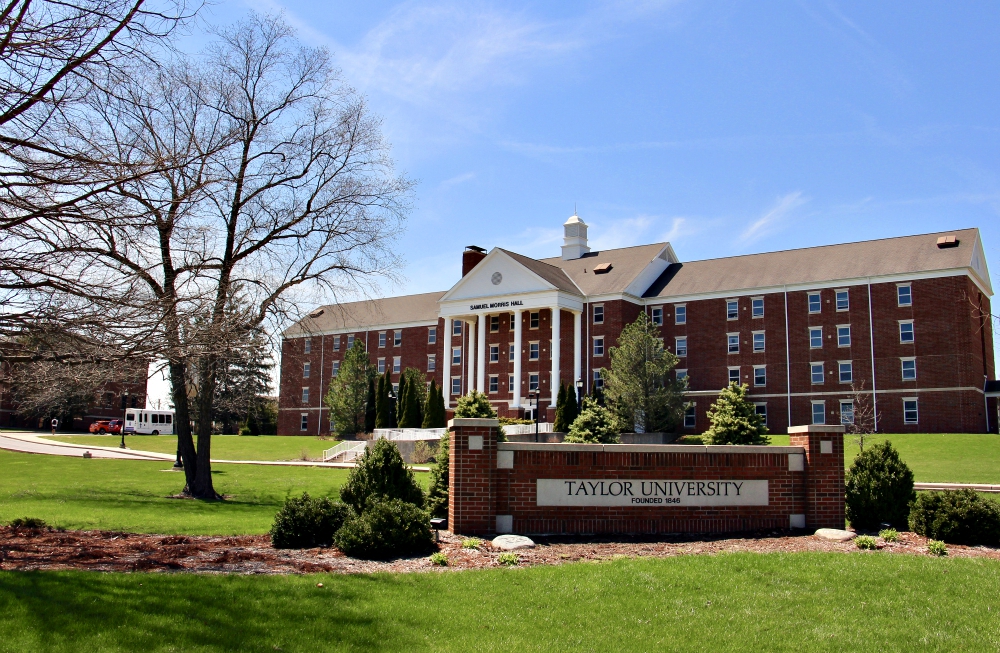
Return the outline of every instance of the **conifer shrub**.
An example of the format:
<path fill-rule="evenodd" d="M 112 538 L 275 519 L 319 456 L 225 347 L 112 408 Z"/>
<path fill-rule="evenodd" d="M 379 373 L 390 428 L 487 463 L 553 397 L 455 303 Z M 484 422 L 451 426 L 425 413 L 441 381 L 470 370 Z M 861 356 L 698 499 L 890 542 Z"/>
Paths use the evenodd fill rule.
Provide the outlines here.
<path fill-rule="evenodd" d="M 434 546 L 429 514 L 416 505 L 397 499 L 379 499 L 369 501 L 364 512 L 347 520 L 335 535 L 334 542 L 341 551 L 349 556 L 367 559 L 383 559 L 424 553 Z"/>
<path fill-rule="evenodd" d="M 448 512 L 449 490 L 449 456 L 450 438 L 449 434 L 444 434 L 440 440 L 436 461 L 430 472 L 430 480 L 426 506 L 432 517 L 439 518 L 447 518 Z"/>
<path fill-rule="evenodd" d="M 392 441 L 382 439 L 369 446 L 358 460 L 356 465 L 350 472 L 347 480 L 340 490 L 341 499 L 359 513 L 366 511 L 366 504 L 372 501 L 397 499 L 422 507 L 424 503 L 423 492 L 415 480 L 412 471 L 406 467 L 397 447 Z"/>
<path fill-rule="evenodd" d="M 353 515 L 352 508 L 342 503 L 332 501 L 328 498 L 312 498 L 306 492 L 300 497 L 288 498 L 276 515 L 270 533 L 272 547 L 279 549 L 298 549 L 332 545 L 334 535 L 346 520 Z"/>
<path fill-rule="evenodd" d="M 585 398 L 583 410 L 570 426 L 569 430 L 563 442 L 578 443 L 616 443 L 620 442 L 618 423 L 617 419 L 609 410 L 590 398 Z"/>
<path fill-rule="evenodd" d="M 899 527 L 907 524 L 911 504 L 916 496 L 913 487 L 914 475 L 888 440 L 871 446 L 856 457 L 846 475 L 846 512 L 848 520 L 857 529 L 873 530 L 884 522 Z"/>
<path fill-rule="evenodd" d="M 727 388 L 723 389 L 718 398 L 708 410 L 711 426 L 702 436 L 709 445 L 759 445 L 768 444 L 769 439 L 766 435 L 768 431 L 762 416 L 756 413 L 756 407 L 747 397 L 748 385 L 731 382 Z"/>
<path fill-rule="evenodd" d="M 473 390 L 472 392 L 460 398 L 457 403 L 454 418 L 466 418 L 497 419 L 497 412 L 493 408 L 486 394 Z"/>
<path fill-rule="evenodd" d="M 1000 546 L 1000 504 L 968 489 L 953 491 L 921 493 L 914 503 L 910 513 L 910 522 L 914 532 L 933 539 L 955 544 Z"/>

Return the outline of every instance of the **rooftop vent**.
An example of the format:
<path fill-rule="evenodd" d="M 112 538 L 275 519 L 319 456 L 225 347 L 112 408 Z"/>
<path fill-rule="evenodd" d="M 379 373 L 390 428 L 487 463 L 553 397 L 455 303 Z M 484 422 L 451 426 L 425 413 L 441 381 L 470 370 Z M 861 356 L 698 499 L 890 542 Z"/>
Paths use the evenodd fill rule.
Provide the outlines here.
<path fill-rule="evenodd" d="M 937 242 L 936 243 L 938 248 L 951 248 L 959 246 L 959 241 L 956 236 L 952 234 L 952 235 L 941 236 L 937 238 Z"/>
<path fill-rule="evenodd" d="M 601 263 L 593 268 L 595 274 L 603 274 L 609 272 L 613 267 L 611 263 Z"/>
<path fill-rule="evenodd" d="M 319 308 L 309 313 L 309 317 L 314 319 L 320 317 L 325 311 L 325 309 L 321 308 Z"/>

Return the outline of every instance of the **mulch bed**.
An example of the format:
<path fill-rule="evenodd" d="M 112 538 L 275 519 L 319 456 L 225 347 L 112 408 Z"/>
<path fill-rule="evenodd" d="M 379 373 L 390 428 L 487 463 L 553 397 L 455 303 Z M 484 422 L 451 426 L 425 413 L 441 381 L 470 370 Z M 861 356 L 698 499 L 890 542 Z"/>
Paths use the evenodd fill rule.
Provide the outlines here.
<path fill-rule="evenodd" d="M 433 571 L 497 567 L 500 552 L 485 541 L 476 549 L 462 548 L 463 538 L 442 531 L 438 549 L 448 557 L 448 567 L 432 564 L 426 556 L 381 562 L 348 558 L 333 547 L 302 550 L 278 550 L 271 547 L 268 536 L 211 537 L 207 536 L 170 536 L 98 531 L 69 531 L 1 527 L 0 532 L 0 570 L 19 570 L 174 571 L 210 573 L 285 574 L 325 572 L 350 573 Z M 606 560 L 619 557 L 660 557 L 737 552 L 836 552 L 871 555 L 879 552 L 861 551 L 851 542 L 832 542 L 809 535 L 774 532 L 721 536 L 684 536 L 655 538 L 535 538 L 535 549 L 517 551 L 521 566 L 548 565 L 572 562 Z M 882 554 L 927 555 L 927 539 L 913 533 L 900 533 L 899 543 L 880 543 Z M 949 556 L 1000 559 L 1000 548 L 948 545 Z"/>

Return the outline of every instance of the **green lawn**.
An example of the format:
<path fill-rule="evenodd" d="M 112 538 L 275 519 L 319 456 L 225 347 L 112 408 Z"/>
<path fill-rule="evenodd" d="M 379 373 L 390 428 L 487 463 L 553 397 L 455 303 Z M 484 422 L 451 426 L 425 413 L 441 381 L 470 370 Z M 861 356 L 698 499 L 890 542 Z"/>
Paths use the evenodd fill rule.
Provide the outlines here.
<path fill-rule="evenodd" d="M 229 436 L 212 436 L 212 457 L 216 459 L 237 460 L 263 460 L 276 461 L 299 460 L 303 458 L 318 459 L 325 450 L 335 446 L 337 441 L 310 436 L 263 436 L 251 437 Z M 177 449 L 177 437 L 172 435 L 151 436 L 137 435 L 126 435 L 126 446 L 131 449 L 174 454 Z M 75 435 L 73 436 L 56 436 L 52 439 L 87 446 L 105 446 L 116 447 L 120 442 L 120 436 L 112 435 Z"/>
<path fill-rule="evenodd" d="M 287 495 L 300 495 L 304 490 L 316 495 L 339 496 L 339 488 L 346 479 L 348 469 L 246 465 L 213 465 L 216 491 L 233 497 L 223 502 L 208 502 L 167 498 L 183 489 L 184 478 L 181 473 L 169 471 L 170 462 L 117 461 L 14 453 L 0 450 L 0 523 L 19 517 L 38 517 L 53 525 L 74 529 L 103 529 L 142 532 L 219 535 L 264 533 L 269 530 L 275 513 Z M 417 479 L 426 485 L 428 474 L 417 474 Z"/>
<path fill-rule="evenodd" d="M 449 573 L 248 577 L 235 575 L 52 573 L 0 573 L 0 651 L 419 651 L 788 651 L 995 651 L 1000 645 L 1000 563 L 981 559 L 942 559 L 876 554 L 738 554 L 582 563 L 553 567 Z"/>

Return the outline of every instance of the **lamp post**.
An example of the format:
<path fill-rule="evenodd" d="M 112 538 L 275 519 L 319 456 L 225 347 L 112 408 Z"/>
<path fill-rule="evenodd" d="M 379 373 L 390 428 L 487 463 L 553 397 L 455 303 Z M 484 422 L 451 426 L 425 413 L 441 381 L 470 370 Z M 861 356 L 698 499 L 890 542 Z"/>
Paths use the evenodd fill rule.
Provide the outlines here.
<path fill-rule="evenodd" d="M 174 470 L 182 470 L 184 467 L 180 452 L 179 439 L 179 434 L 178 434 L 177 441 L 176 458 L 173 467 Z M 176 425 L 176 413 L 173 420 Z M 172 430 L 176 431 L 176 427 Z"/>
<path fill-rule="evenodd" d="M 123 418 L 120 430 L 121 438 L 120 449 L 126 449 L 125 439 L 124 441 L 125 433 L 125 421 L 127 406 L 127 401 L 129 394 L 127 390 L 123 392 L 122 398 L 122 402 Z"/>
<path fill-rule="evenodd" d="M 582 410 L 582 403 L 584 382 L 581 377 L 576 380 L 577 397 L 578 413 Z"/>
<path fill-rule="evenodd" d="M 529 394 L 529 400 L 534 400 L 534 410 L 533 410 L 535 425 L 535 442 L 539 442 L 539 418 L 538 409 L 539 391 L 531 391 Z"/>

